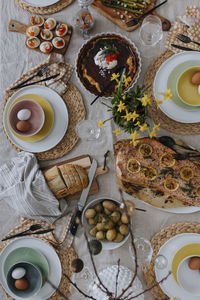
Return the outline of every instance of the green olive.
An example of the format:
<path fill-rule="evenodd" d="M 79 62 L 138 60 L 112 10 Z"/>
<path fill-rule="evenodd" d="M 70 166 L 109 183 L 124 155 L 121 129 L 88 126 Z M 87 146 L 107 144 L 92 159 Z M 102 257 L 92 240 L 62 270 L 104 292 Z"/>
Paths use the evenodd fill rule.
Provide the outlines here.
<path fill-rule="evenodd" d="M 103 207 L 109 210 L 110 211 L 114 211 L 116 208 L 116 204 L 111 201 L 107 200 L 105 201 L 103 201 Z"/>
<path fill-rule="evenodd" d="M 124 237 L 121 233 L 118 232 L 114 240 L 113 241 L 118 243 L 122 241 Z"/>
<path fill-rule="evenodd" d="M 97 232 L 98 232 L 98 230 L 96 226 L 94 227 L 89 231 L 90 235 L 95 237 Z"/>
<path fill-rule="evenodd" d="M 96 214 L 96 213 L 95 209 L 91 208 L 92 209 L 88 209 L 85 211 L 85 215 L 86 219 L 93 218 Z"/>
<path fill-rule="evenodd" d="M 88 220 L 88 224 L 91 225 L 95 225 L 96 223 L 95 219 L 93 218 L 89 218 Z"/>
<path fill-rule="evenodd" d="M 121 233 L 123 235 L 127 235 L 129 233 L 129 229 L 127 225 L 123 224 L 119 227 L 120 234 Z"/>
<path fill-rule="evenodd" d="M 97 210 L 95 211 L 99 213 L 103 211 L 103 208 L 101 203 L 98 203 L 98 204 L 94 206 L 94 209 Z"/>
<path fill-rule="evenodd" d="M 111 218 L 114 223 L 116 223 L 120 220 L 121 214 L 119 212 L 115 211 L 111 214 Z"/>
<path fill-rule="evenodd" d="M 111 229 L 106 232 L 106 237 L 108 241 L 113 241 L 116 237 L 117 233 L 115 229 Z"/>
<path fill-rule="evenodd" d="M 105 238 L 105 233 L 102 231 L 98 231 L 96 234 L 96 238 L 99 240 L 104 240 Z"/>
<path fill-rule="evenodd" d="M 121 220 L 123 224 L 128 224 L 129 222 L 129 221 L 127 216 L 124 212 L 121 217 Z"/>

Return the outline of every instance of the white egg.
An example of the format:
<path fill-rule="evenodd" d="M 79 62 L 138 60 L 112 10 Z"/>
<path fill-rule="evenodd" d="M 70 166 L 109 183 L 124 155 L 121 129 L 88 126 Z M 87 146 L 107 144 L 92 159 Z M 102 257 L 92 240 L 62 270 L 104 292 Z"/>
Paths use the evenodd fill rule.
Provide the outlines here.
<path fill-rule="evenodd" d="M 20 110 L 17 114 L 17 118 L 20 120 L 28 120 L 29 119 L 31 115 L 31 111 L 28 109 L 24 109 Z"/>
<path fill-rule="evenodd" d="M 12 275 L 11 273 L 12 278 L 16 279 L 20 279 L 25 276 L 26 272 L 26 270 L 24 268 L 20 267 L 15 269 L 12 271 Z"/>
<path fill-rule="evenodd" d="M 198 92 L 200 95 L 200 84 L 198 87 Z"/>

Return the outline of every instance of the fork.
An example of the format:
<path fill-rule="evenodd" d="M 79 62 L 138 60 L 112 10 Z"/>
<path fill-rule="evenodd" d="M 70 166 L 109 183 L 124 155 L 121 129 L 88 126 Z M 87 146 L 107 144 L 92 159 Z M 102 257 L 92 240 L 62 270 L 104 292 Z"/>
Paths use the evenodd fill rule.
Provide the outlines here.
<path fill-rule="evenodd" d="M 176 38 L 185 43 L 191 43 L 191 42 L 196 44 L 200 46 L 200 43 L 199 43 L 195 41 L 191 40 L 191 38 L 183 34 L 178 33 L 176 37 Z"/>
<path fill-rule="evenodd" d="M 46 74 L 48 70 L 48 66 L 46 66 L 41 69 L 34 75 L 30 77 L 16 86 L 11 88 L 11 90 L 15 89 L 22 86 L 23 85 L 37 76 L 41 77 Z"/>

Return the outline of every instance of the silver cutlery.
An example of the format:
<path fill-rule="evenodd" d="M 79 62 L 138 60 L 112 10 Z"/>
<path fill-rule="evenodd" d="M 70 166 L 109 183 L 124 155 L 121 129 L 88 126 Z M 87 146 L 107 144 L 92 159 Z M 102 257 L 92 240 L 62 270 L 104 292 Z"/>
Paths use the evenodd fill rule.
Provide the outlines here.
<path fill-rule="evenodd" d="M 180 147 L 186 150 L 193 151 L 191 152 L 195 152 L 197 151 L 189 147 L 179 144 L 177 144 L 173 138 L 169 136 L 162 136 L 158 138 L 158 141 L 164 145 L 176 151 L 176 146 Z"/>
<path fill-rule="evenodd" d="M 48 80 L 53 79 L 59 76 L 61 74 L 59 73 L 54 75 L 53 75 L 45 78 L 41 80 L 35 81 L 28 84 L 18 86 L 11 88 L 11 90 L 15 90 L 16 89 L 25 87 L 33 85 L 37 83 L 43 82 Z"/>
<path fill-rule="evenodd" d="M 185 43 L 194 43 L 200 46 L 200 43 L 199 43 L 195 41 L 191 40 L 191 38 L 183 34 L 178 33 L 176 37 L 177 39 Z"/>
<path fill-rule="evenodd" d="M 172 47 L 182 50 L 187 51 L 193 51 L 200 52 L 200 50 L 190 49 L 192 48 L 181 46 L 182 45 L 171 44 Z"/>
<path fill-rule="evenodd" d="M 48 70 L 48 66 L 45 66 L 45 67 L 41 69 L 34 75 L 30 77 L 16 86 L 12 88 L 11 89 L 11 90 L 16 89 L 20 87 L 29 81 L 38 76 L 41 77 L 46 74 Z"/>
<path fill-rule="evenodd" d="M 30 231 L 33 232 L 41 228 L 42 228 L 41 224 L 34 224 L 30 226 L 29 229 L 26 230 L 22 232 L 12 235 L 8 236 L 1 240 L 1 241 L 5 241 L 12 238 L 16 237 L 21 236 L 26 233 Z"/>
<path fill-rule="evenodd" d="M 24 234 L 21 235 L 21 237 L 22 237 L 35 234 L 39 235 L 49 233 L 47 232 L 51 232 L 55 229 L 54 228 L 50 228 L 48 229 L 42 230 L 33 232 L 32 234 L 32 232 L 28 232 Z"/>
<path fill-rule="evenodd" d="M 191 158 L 200 158 L 200 154 L 197 154 L 195 155 L 191 153 L 175 153 L 173 157 L 177 160 L 183 160 Z"/>

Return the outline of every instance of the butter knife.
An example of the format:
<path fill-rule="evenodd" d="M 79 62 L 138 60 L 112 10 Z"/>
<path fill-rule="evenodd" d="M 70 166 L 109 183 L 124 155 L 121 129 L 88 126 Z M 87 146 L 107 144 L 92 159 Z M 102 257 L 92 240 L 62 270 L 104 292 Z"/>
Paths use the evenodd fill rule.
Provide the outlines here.
<path fill-rule="evenodd" d="M 188 47 L 180 46 L 182 45 L 171 44 L 172 47 L 182 50 L 187 51 L 193 51 L 200 52 L 199 50 L 192 49 Z"/>
<path fill-rule="evenodd" d="M 88 176 L 89 182 L 87 187 L 82 191 L 80 199 L 79 199 L 77 207 L 78 207 L 76 212 L 72 219 L 70 226 L 70 230 L 71 234 L 75 236 L 77 231 L 78 225 L 77 219 L 80 219 L 82 214 L 82 212 L 86 203 L 89 191 L 93 181 L 93 179 L 95 175 L 97 167 L 97 163 L 95 159 L 93 159 L 92 164 L 90 168 Z"/>
<path fill-rule="evenodd" d="M 50 232 L 54 230 L 54 228 L 48 228 L 50 229 L 35 231 L 37 232 L 28 232 L 23 234 L 23 233 L 19 235 L 19 234 L 9 236 L 1 240 L 4 241 L 17 237 L 23 237 L 25 236 L 38 234 L 41 235 L 39 234 L 44 234 Z"/>

